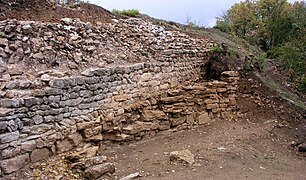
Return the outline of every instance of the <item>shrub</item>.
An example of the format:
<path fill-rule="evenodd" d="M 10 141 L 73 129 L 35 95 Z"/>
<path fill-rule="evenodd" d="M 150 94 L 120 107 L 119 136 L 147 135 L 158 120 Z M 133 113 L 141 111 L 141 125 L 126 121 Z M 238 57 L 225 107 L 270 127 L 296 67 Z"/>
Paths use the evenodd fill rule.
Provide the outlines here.
<path fill-rule="evenodd" d="M 218 23 L 213 27 L 216 29 L 218 29 L 223 32 L 229 32 L 230 30 L 229 24 L 227 22 L 221 21 L 220 22 L 216 22 Z"/>
<path fill-rule="evenodd" d="M 119 10 L 113 9 L 112 12 L 114 14 L 126 16 L 132 17 L 136 17 L 140 14 L 139 10 L 135 9 L 121 10 Z"/>
<path fill-rule="evenodd" d="M 286 69 L 294 83 L 300 90 L 306 91 L 306 70 L 305 51 L 305 47 L 303 46 L 298 46 L 294 43 L 289 42 L 289 43 L 284 44 L 284 45 L 273 49 L 269 51 L 271 57 L 276 58 L 282 60 L 284 64 Z"/>
<path fill-rule="evenodd" d="M 259 70 L 262 71 L 264 67 L 264 62 L 266 58 L 266 54 L 263 53 L 261 54 L 257 57 L 256 56 L 256 60 L 259 66 Z"/>

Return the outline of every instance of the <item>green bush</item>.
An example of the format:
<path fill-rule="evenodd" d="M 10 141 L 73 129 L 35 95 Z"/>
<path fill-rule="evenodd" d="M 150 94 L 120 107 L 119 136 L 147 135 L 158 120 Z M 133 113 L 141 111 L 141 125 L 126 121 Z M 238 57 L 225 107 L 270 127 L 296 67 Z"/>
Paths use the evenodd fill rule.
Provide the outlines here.
<path fill-rule="evenodd" d="M 301 47 L 296 45 L 295 43 L 291 43 L 289 42 L 280 47 L 274 48 L 270 51 L 269 52 L 271 57 L 276 58 L 282 60 L 285 66 L 285 68 L 289 74 L 294 83 L 299 89 L 305 91 L 306 93 L 306 71 L 305 50 L 305 46 Z M 300 44 L 302 43 L 297 43 Z"/>
<path fill-rule="evenodd" d="M 218 29 L 223 32 L 229 32 L 230 30 L 229 24 L 227 22 L 221 21 L 220 22 L 216 22 L 218 23 L 213 27 L 216 29 Z"/>
<path fill-rule="evenodd" d="M 132 17 L 136 17 L 140 14 L 139 10 L 136 9 L 120 10 L 113 9 L 112 12 L 114 14 L 126 16 Z"/>

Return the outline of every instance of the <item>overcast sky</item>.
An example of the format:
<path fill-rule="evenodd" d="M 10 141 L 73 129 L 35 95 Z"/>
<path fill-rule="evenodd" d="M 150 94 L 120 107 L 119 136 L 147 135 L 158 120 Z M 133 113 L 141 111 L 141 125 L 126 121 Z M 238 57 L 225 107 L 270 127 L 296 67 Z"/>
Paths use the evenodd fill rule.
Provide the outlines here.
<path fill-rule="evenodd" d="M 138 9 L 140 12 L 156 18 L 182 23 L 186 23 L 188 17 L 193 22 L 199 25 L 212 27 L 215 23 L 215 17 L 220 15 L 228 9 L 235 3 L 240 2 L 240 0 L 89 0 L 90 2 L 101 6 L 109 10 L 116 9 L 120 10 L 125 9 Z M 296 0 L 289 0 L 289 2 L 293 2 Z"/>

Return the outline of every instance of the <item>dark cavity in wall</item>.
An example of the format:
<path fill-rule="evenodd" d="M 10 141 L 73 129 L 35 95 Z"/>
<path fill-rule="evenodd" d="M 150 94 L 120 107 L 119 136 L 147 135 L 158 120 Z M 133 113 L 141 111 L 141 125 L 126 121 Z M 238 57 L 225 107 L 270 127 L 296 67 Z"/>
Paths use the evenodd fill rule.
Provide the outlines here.
<path fill-rule="evenodd" d="M 201 65 L 201 72 L 203 79 L 208 80 L 220 80 L 221 76 L 221 73 L 229 70 L 229 66 L 228 63 L 227 58 L 220 53 L 213 53 L 209 59 L 205 64 Z"/>

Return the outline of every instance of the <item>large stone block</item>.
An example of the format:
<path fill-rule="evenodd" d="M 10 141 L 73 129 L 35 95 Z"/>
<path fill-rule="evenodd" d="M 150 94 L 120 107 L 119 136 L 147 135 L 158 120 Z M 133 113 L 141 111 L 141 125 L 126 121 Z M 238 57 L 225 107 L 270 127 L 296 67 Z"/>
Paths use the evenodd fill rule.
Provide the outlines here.
<path fill-rule="evenodd" d="M 17 131 L 15 132 L 8 133 L 2 134 L 0 136 L 0 142 L 1 144 L 11 142 L 17 140 L 19 137 L 20 136 L 19 131 Z"/>
<path fill-rule="evenodd" d="M 50 154 L 50 150 L 46 148 L 41 148 L 43 149 L 37 149 L 32 152 L 30 158 L 31 158 L 31 162 L 35 162 L 43 160 L 49 157 L 51 153 Z"/>
<path fill-rule="evenodd" d="M 110 163 L 103 163 L 105 164 L 101 164 L 93 166 L 92 166 L 86 169 L 85 172 L 84 177 L 88 178 L 89 179 L 94 179 L 98 178 L 103 175 L 107 173 L 113 173 L 115 172 L 115 168 L 114 164 Z"/>
<path fill-rule="evenodd" d="M 16 156 L 19 152 L 20 154 L 21 149 L 20 146 L 16 146 L 18 147 L 9 147 L 0 151 L 1 152 L 0 155 L 1 153 L 1 158 L 8 158 Z"/>
<path fill-rule="evenodd" d="M 57 153 L 61 153 L 66 152 L 70 150 L 74 147 L 73 143 L 67 139 L 65 139 L 61 141 L 57 141 L 56 144 L 56 151 Z"/>
<path fill-rule="evenodd" d="M 34 105 L 38 104 L 38 102 L 37 98 L 33 97 L 26 97 L 28 98 L 24 98 L 24 103 L 26 107 L 30 107 Z"/>
<path fill-rule="evenodd" d="M 4 122 L 0 122 L 0 133 L 5 132 L 7 128 L 8 124 L 8 122 L 6 121 L 2 121 Z"/>
<path fill-rule="evenodd" d="M 36 142 L 34 140 L 30 140 L 30 141 L 23 142 L 21 145 L 21 150 L 25 152 L 32 152 L 36 147 Z"/>
<path fill-rule="evenodd" d="M 29 154 L 22 154 L 24 155 L 20 155 L 13 158 L 3 160 L 0 162 L 0 166 L 4 173 L 7 174 L 18 171 L 20 169 L 26 165 L 29 161 Z"/>
<path fill-rule="evenodd" d="M 210 124 L 214 122 L 209 116 L 207 112 L 204 112 L 200 115 L 199 115 L 197 119 L 198 119 L 198 124 L 201 125 L 206 124 Z"/>
<path fill-rule="evenodd" d="M 162 98 L 159 100 L 163 103 L 169 104 L 174 103 L 180 102 L 184 101 L 184 96 L 183 95 L 179 95 L 181 96 L 169 97 Z"/>
<path fill-rule="evenodd" d="M 171 119 L 171 126 L 175 126 L 183 124 L 186 120 L 186 118 L 184 117 L 178 117 L 180 118 L 175 118 Z"/>
<path fill-rule="evenodd" d="M 83 138 L 81 134 L 76 132 L 77 133 L 72 134 L 68 136 L 68 139 L 74 143 L 75 146 L 76 144 L 76 146 L 80 144 L 82 142 Z"/>
<path fill-rule="evenodd" d="M 1 99 L 0 102 L 0 107 L 9 108 L 13 108 L 20 107 L 20 101 L 17 99 Z"/>
<path fill-rule="evenodd" d="M 156 110 L 144 110 L 143 113 L 144 122 L 145 121 L 160 120 L 167 119 L 167 115 L 162 111 Z"/>

